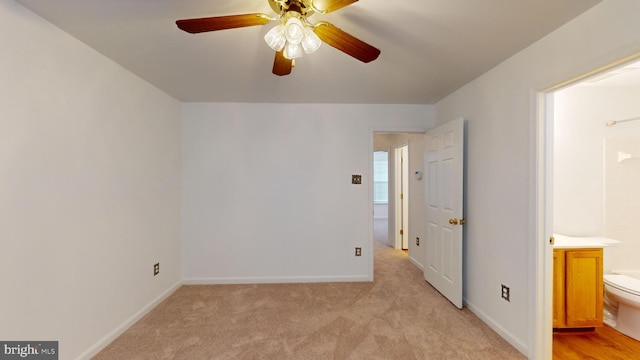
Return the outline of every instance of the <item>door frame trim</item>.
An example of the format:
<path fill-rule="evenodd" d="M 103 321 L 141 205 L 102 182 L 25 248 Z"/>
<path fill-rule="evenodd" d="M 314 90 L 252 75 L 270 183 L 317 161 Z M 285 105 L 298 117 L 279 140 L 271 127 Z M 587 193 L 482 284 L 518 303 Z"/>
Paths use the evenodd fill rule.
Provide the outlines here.
<path fill-rule="evenodd" d="M 552 359 L 552 319 L 553 293 L 552 289 L 553 257 L 552 248 L 547 245 L 546 238 L 552 232 L 553 188 L 552 166 L 553 154 L 553 90 L 539 92 L 531 89 L 530 97 L 533 121 L 531 123 L 531 136 L 534 149 L 531 153 L 531 162 L 534 168 L 531 172 L 533 186 L 530 187 L 530 213 L 532 218 L 530 228 L 529 253 L 533 254 L 534 260 L 529 262 L 529 280 L 534 290 L 533 299 L 533 306 L 529 307 L 529 317 L 531 325 L 529 332 L 529 343 L 533 346 L 529 351 L 531 359 Z"/>

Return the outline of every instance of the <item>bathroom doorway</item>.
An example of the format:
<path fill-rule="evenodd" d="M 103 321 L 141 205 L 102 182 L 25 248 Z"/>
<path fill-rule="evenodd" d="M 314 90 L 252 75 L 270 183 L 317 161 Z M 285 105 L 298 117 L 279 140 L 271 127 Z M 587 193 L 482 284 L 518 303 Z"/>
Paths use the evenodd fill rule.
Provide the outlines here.
<path fill-rule="evenodd" d="M 604 263 L 604 273 L 618 267 L 640 267 L 636 262 L 640 253 L 640 239 L 633 235 L 632 222 L 624 219 L 627 213 L 633 216 L 640 216 L 640 201 L 630 201 L 629 194 L 620 194 L 629 182 L 637 183 L 638 179 L 625 179 L 609 170 L 623 158 L 634 155 L 632 150 L 625 149 L 640 143 L 640 121 L 626 121 L 640 116 L 640 105 L 636 100 L 640 95 L 640 62 L 633 63 L 629 57 L 600 71 L 592 73 L 572 83 L 565 84 L 540 95 L 538 99 L 543 126 L 539 129 L 538 138 L 554 139 L 546 142 L 538 156 L 543 159 L 543 170 L 539 173 L 538 204 L 542 211 L 538 213 L 538 231 L 547 242 L 552 234 L 586 237 L 597 236 L 619 240 L 625 237 L 629 245 L 605 248 Z M 550 304 L 552 281 L 552 264 L 551 247 L 541 244 L 536 253 L 545 259 L 543 288 L 540 294 L 546 294 L 546 301 Z M 547 306 L 543 320 L 545 349 L 551 349 L 551 306 Z"/>

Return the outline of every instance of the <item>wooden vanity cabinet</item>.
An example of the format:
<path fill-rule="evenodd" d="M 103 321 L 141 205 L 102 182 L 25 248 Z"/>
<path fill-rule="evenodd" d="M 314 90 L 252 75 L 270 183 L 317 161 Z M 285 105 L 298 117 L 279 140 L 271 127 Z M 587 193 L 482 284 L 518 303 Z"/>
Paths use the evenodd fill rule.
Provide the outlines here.
<path fill-rule="evenodd" d="M 581 328 L 598 327 L 603 325 L 603 297 L 604 293 L 603 280 L 603 248 L 590 248 L 588 249 L 554 249 L 553 264 L 554 279 L 553 284 L 553 328 Z"/>

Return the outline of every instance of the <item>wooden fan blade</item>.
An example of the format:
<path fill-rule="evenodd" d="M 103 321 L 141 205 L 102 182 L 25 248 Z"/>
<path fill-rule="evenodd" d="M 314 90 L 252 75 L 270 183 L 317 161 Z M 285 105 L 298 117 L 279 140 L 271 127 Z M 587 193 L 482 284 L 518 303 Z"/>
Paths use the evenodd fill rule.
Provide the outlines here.
<path fill-rule="evenodd" d="M 180 20 L 176 20 L 176 24 L 180 29 L 193 34 L 198 33 L 228 29 L 245 27 L 266 24 L 271 21 L 270 17 L 265 14 L 256 13 L 254 14 L 249 14 L 201 18 Z"/>
<path fill-rule="evenodd" d="M 363 62 L 367 63 L 377 59 L 380 54 L 380 50 L 356 38 L 333 25 L 327 22 L 319 22 L 314 25 L 314 31 L 322 41 L 331 46 Z"/>
<path fill-rule="evenodd" d="M 313 0 L 313 8 L 317 10 L 321 13 L 327 13 L 332 12 L 347 6 L 358 1 L 359 0 Z"/>
<path fill-rule="evenodd" d="M 276 52 L 273 68 L 273 74 L 280 76 L 287 75 L 291 73 L 292 67 L 292 60 L 285 58 L 283 51 Z"/>

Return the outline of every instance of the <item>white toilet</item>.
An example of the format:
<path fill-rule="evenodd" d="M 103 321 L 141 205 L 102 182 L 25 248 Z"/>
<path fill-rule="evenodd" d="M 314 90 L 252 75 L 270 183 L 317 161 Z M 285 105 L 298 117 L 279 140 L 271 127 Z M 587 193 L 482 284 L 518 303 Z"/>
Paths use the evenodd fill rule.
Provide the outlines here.
<path fill-rule="evenodd" d="M 640 275 L 640 270 L 633 273 L 621 274 L 624 272 L 616 272 L 616 274 L 610 274 L 604 275 L 605 300 L 604 303 L 604 323 L 624 334 L 640 341 L 640 278 L 635 277 Z"/>

